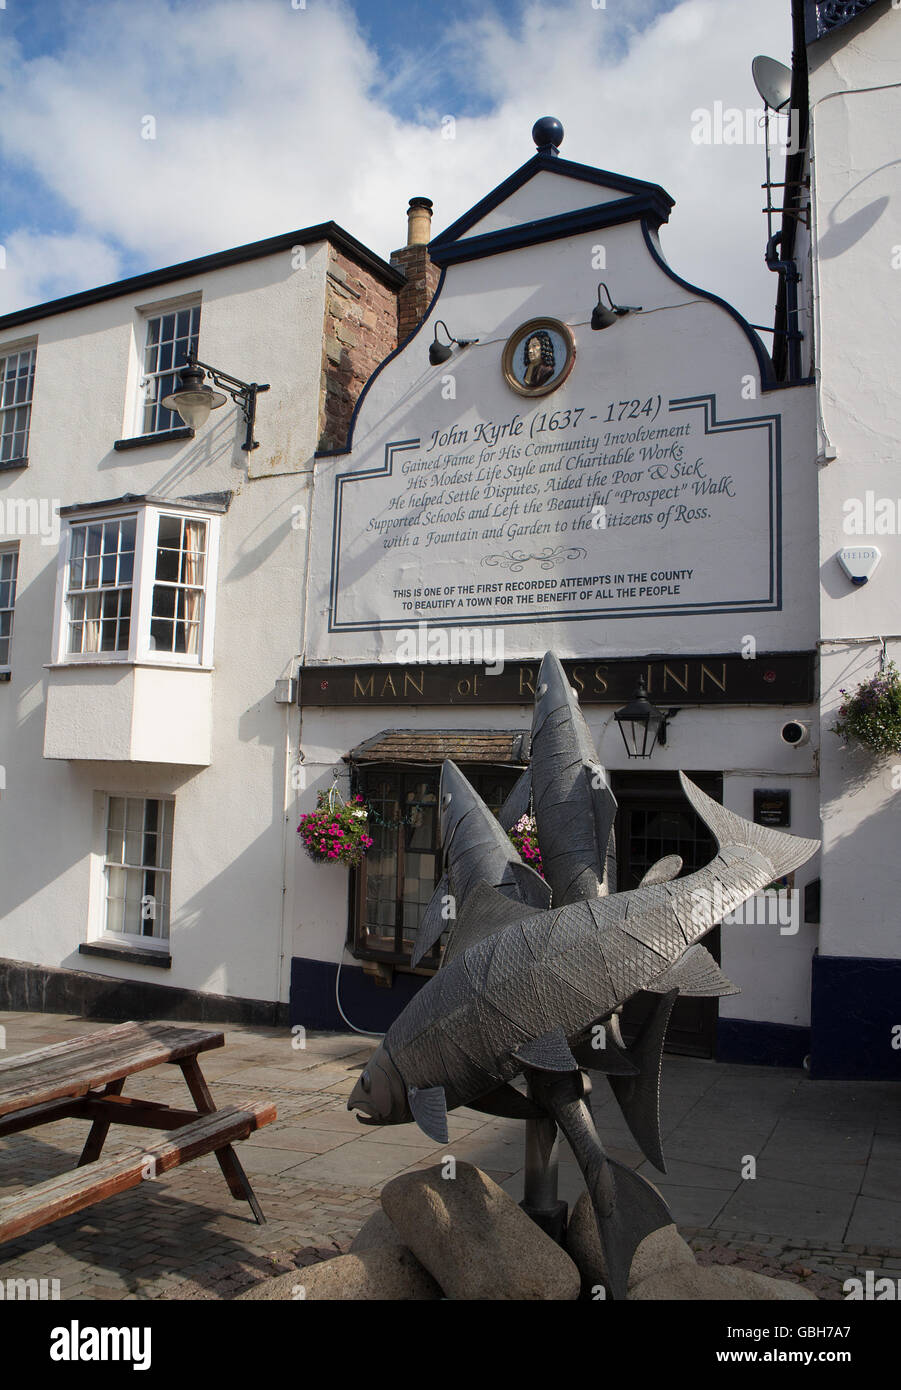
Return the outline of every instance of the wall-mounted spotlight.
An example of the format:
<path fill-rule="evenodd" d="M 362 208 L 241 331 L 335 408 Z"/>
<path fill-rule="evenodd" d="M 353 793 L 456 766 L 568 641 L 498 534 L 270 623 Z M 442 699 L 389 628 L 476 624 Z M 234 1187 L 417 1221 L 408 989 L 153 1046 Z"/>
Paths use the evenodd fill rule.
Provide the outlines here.
<path fill-rule="evenodd" d="M 598 288 L 598 300 L 592 311 L 590 327 L 594 330 L 601 330 L 607 328 L 616 323 L 618 319 L 630 313 L 641 311 L 642 306 L 631 306 L 614 304 L 606 283 L 600 282 Z M 609 308 L 602 303 L 601 295 L 602 288 L 607 296 Z"/>
<path fill-rule="evenodd" d="M 452 355 L 452 344 L 456 344 L 461 348 L 477 343 L 479 339 L 465 340 L 456 339 L 452 336 L 443 320 L 436 321 L 433 341 L 429 348 L 429 360 L 431 365 L 436 366 L 446 362 Z M 441 343 L 438 339 L 438 327 L 443 327 L 448 339 L 448 343 Z"/>
<path fill-rule="evenodd" d="M 188 427 L 199 428 L 206 422 L 211 410 L 221 407 L 227 399 L 225 395 L 204 384 L 205 371 L 209 373 L 215 385 L 224 389 L 239 405 L 246 428 L 245 439 L 241 449 L 247 451 L 260 447 L 253 437 L 257 394 L 271 389 L 268 384 L 246 383 L 189 355 L 180 371 L 180 383 L 177 390 L 161 401 L 163 407 L 178 414 Z"/>
<path fill-rule="evenodd" d="M 666 746 L 666 724 L 678 713 L 678 709 L 671 709 L 665 712 L 657 708 L 650 700 L 643 680 L 639 680 L 633 699 L 621 709 L 614 712 L 614 717 L 620 729 L 628 757 L 638 759 L 650 758 L 656 745 Z"/>

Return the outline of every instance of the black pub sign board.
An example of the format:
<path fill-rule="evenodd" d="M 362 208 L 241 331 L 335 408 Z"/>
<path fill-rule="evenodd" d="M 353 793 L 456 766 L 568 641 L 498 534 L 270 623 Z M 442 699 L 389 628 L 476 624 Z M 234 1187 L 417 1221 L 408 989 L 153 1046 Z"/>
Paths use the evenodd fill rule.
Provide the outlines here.
<path fill-rule="evenodd" d="M 592 657 L 563 660 L 563 665 L 582 704 L 621 704 L 633 699 L 638 681 L 643 680 L 652 701 L 669 706 L 696 705 L 791 705 L 811 703 L 815 698 L 815 652 L 780 652 L 747 659 L 738 654 L 599 659 Z M 431 706 L 532 704 L 541 658 L 531 661 L 513 661 L 492 666 L 451 664 L 312 665 L 301 668 L 297 701 L 304 706 Z"/>

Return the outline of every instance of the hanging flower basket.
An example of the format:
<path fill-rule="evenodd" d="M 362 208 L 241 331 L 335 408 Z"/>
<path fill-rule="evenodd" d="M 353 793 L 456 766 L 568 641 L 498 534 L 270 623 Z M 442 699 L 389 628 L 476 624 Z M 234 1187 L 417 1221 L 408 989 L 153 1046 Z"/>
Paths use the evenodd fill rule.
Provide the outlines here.
<path fill-rule="evenodd" d="M 879 755 L 901 754 L 901 676 L 895 663 L 889 661 L 883 670 L 869 680 L 861 683 L 850 695 L 844 688 L 840 692 L 845 698 L 838 712 L 838 719 L 831 729 L 846 742 L 857 741 Z"/>
<path fill-rule="evenodd" d="M 524 815 L 516 823 L 508 833 L 509 838 L 525 863 L 543 878 L 542 858 L 537 836 L 537 826 L 534 816 Z"/>
<path fill-rule="evenodd" d="M 302 815 L 297 829 L 305 848 L 312 859 L 318 862 L 342 863 L 353 866 L 360 862 L 374 842 L 368 833 L 368 810 L 359 795 L 351 803 L 344 803 L 334 790 L 318 793 L 316 810 Z"/>

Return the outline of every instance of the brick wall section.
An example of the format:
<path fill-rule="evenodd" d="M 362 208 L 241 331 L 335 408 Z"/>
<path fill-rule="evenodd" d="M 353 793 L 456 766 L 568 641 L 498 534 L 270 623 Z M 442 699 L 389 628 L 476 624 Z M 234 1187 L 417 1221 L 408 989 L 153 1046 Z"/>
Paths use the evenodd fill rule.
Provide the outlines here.
<path fill-rule="evenodd" d="M 412 245 L 391 253 L 391 264 L 406 273 L 407 283 L 398 293 L 398 341 L 403 342 L 422 320 L 437 287 L 440 274 L 439 268 L 429 259 L 427 245 Z"/>
<path fill-rule="evenodd" d="M 329 266 L 327 275 L 319 413 L 320 449 L 341 448 L 345 443 L 354 407 L 366 382 L 380 362 L 397 347 L 398 321 L 397 292 L 329 243 Z"/>

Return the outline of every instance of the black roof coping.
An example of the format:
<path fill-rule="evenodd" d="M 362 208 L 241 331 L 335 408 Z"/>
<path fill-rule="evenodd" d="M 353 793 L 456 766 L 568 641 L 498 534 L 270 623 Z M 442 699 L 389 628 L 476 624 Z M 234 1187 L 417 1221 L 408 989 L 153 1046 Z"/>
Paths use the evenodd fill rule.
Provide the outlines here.
<path fill-rule="evenodd" d="M 328 241 L 378 276 L 391 288 L 399 288 L 407 282 L 404 276 L 333 221 L 327 222 L 214 253 L 9 313 L 0 317 L 0 331 L 110 299 L 134 294 L 150 288 L 290 249 L 296 245 L 306 245 L 319 241 Z"/>

